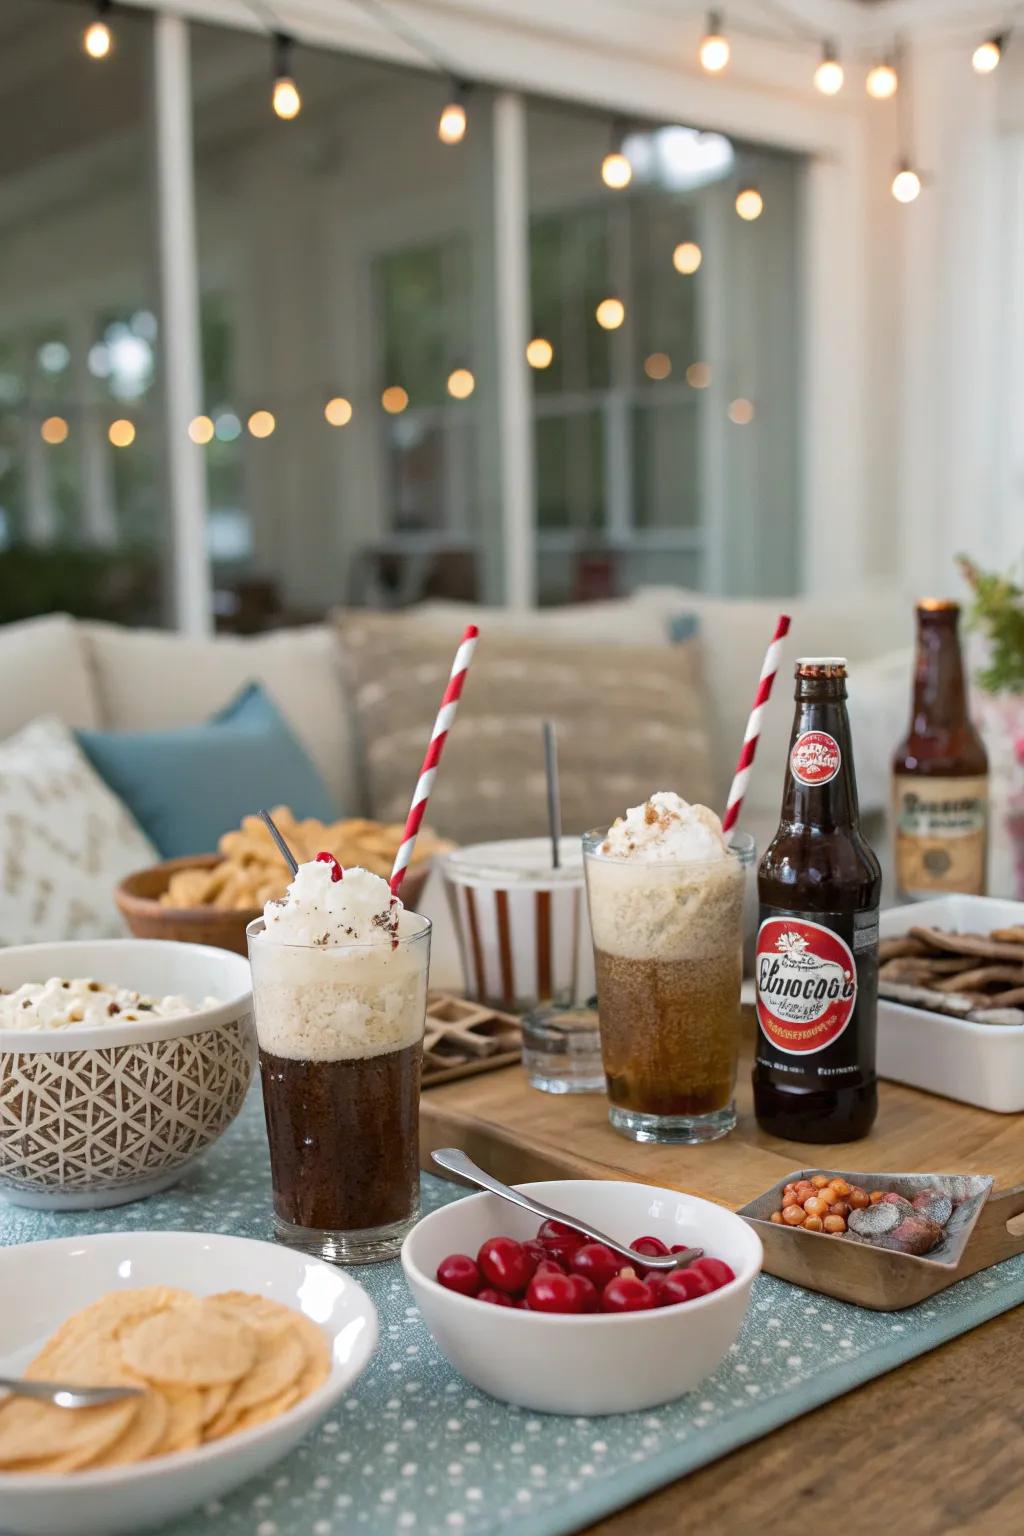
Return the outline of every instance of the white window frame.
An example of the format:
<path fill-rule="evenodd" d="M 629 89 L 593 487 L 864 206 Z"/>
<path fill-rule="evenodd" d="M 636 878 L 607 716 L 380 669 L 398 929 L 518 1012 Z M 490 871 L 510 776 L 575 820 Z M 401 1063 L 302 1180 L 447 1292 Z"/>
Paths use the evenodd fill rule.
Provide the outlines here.
<path fill-rule="evenodd" d="M 817 101 L 789 51 L 750 44 L 756 67 L 741 83 L 703 77 L 693 60 L 702 17 L 626 0 L 590 0 L 571 7 L 551 7 L 548 0 L 479 0 L 472 11 L 420 1 L 415 7 L 417 25 L 466 77 L 493 81 L 496 59 L 511 89 L 500 89 L 495 99 L 493 173 L 500 465 L 505 601 L 529 607 L 535 584 L 534 466 L 530 385 L 523 353 L 529 316 L 524 92 L 583 102 L 620 114 L 696 122 L 709 129 L 787 148 L 808 156 L 803 217 L 802 500 L 806 509 L 801 586 L 811 592 L 856 586 L 864 578 L 867 541 L 864 525 L 866 292 L 864 252 L 865 140 L 862 105 Z M 167 378 L 165 391 L 177 621 L 184 628 L 201 632 L 210 626 L 211 570 L 205 543 L 205 496 L 200 458 L 187 439 L 187 422 L 199 409 L 199 328 L 186 19 L 261 31 L 253 10 L 237 0 L 134 0 L 160 12 L 155 38 L 158 200 Z M 422 67 L 424 61 L 407 42 L 381 27 L 363 8 L 333 0 L 277 0 L 275 13 L 284 27 L 309 44 Z M 859 8 L 833 0 L 849 21 Z"/>

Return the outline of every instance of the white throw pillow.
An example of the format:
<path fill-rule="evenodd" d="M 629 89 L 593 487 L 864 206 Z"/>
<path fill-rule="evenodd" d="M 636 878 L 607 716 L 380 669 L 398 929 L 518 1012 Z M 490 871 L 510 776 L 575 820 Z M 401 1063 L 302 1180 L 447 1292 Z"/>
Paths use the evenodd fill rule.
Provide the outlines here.
<path fill-rule="evenodd" d="M 32 722 L 0 746 L 0 945 L 121 936 L 125 930 L 113 898 L 114 887 L 126 874 L 157 861 L 156 852 L 124 806 L 92 769 L 65 724 L 48 716 Z"/>
<path fill-rule="evenodd" d="M 99 729 L 101 722 L 93 681 L 89 671 L 79 626 L 67 614 L 52 614 L 40 618 L 0 625 L 0 742 L 42 715 L 55 715 L 75 729 Z"/>

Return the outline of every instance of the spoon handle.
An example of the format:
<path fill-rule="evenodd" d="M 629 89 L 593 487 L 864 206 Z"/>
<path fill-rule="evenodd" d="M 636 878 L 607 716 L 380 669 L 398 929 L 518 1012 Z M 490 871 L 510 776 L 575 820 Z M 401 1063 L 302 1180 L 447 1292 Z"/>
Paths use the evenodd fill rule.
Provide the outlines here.
<path fill-rule="evenodd" d="M 139 1388 L 121 1386 L 105 1387 L 66 1386 L 58 1383 L 0 1376 L 0 1392 L 6 1391 L 12 1394 L 50 1402 L 60 1407 L 72 1409 L 106 1404 L 141 1395 Z"/>
<path fill-rule="evenodd" d="M 517 1189 L 508 1186 L 485 1172 L 458 1148 L 441 1148 L 432 1153 L 433 1161 L 446 1170 L 546 1220 L 559 1221 L 580 1231 L 590 1240 L 602 1243 L 628 1261 L 641 1264 L 645 1269 L 667 1271 L 685 1266 L 703 1255 L 703 1249 L 689 1247 L 685 1252 L 659 1257 L 641 1255 L 578 1218 L 548 1206 Z"/>

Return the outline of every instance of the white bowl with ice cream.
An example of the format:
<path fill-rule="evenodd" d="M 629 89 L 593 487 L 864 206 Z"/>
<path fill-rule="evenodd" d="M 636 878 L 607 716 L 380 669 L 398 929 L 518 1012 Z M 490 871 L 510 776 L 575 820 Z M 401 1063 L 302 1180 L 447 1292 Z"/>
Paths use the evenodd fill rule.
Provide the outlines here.
<path fill-rule="evenodd" d="M 174 1183 L 233 1121 L 245 1099 L 255 1060 L 249 967 L 244 957 L 207 946 L 128 939 L 29 945 L 0 950 L 0 1194 L 12 1203 L 41 1209 L 90 1209 L 120 1204 L 146 1196 Z"/>

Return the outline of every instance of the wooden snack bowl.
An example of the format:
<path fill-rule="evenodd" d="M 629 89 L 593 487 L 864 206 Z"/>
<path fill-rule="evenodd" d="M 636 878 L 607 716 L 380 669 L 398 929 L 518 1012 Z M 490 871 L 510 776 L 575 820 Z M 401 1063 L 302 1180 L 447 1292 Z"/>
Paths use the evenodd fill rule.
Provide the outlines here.
<path fill-rule="evenodd" d="M 873 1310 L 892 1311 L 914 1305 L 970 1275 L 1024 1251 L 1024 1184 L 997 1194 L 979 1193 L 964 1204 L 973 1206 L 951 1246 L 946 1259 L 902 1253 L 859 1242 L 770 1222 L 771 1211 L 779 1209 L 786 1184 L 827 1169 L 796 1170 L 736 1212 L 757 1230 L 764 1248 L 764 1270 L 784 1280 Z M 955 1176 L 843 1172 L 843 1179 L 866 1188 L 891 1187 L 902 1182 L 942 1188 Z M 976 1184 L 993 1182 L 971 1175 Z"/>
<path fill-rule="evenodd" d="M 221 854 L 206 854 L 171 859 L 128 875 L 115 890 L 116 904 L 134 936 L 210 945 L 245 955 L 247 951 L 246 927 L 262 915 L 262 907 L 239 910 L 223 910 L 207 905 L 177 908 L 161 904 L 160 898 L 168 888 L 172 875 L 183 869 L 211 869 L 223 861 Z M 431 864 L 426 860 L 421 866 L 407 872 L 401 892 L 404 905 L 414 910 L 422 894 Z"/>

